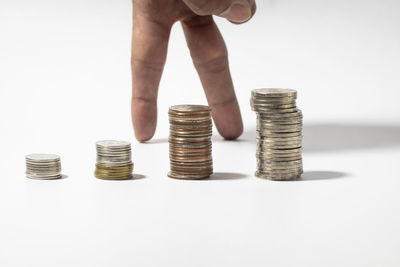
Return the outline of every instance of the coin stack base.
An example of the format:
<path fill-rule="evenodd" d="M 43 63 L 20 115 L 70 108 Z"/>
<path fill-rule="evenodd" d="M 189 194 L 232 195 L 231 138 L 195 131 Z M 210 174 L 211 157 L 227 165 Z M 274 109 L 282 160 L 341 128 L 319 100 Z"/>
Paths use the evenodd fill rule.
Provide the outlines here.
<path fill-rule="evenodd" d="M 57 179 L 62 178 L 61 171 L 61 163 L 59 155 L 49 154 L 30 154 L 25 157 L 26 161 L 26 174 L 27 178 L 45 180 Z"/>
<path fill-rule="evenodd" d="M 102 164 L 96 164 L 96 169 L 95 174 L 96 178 L 102 179 L 105 180 L 126 180 L 134 178 L 132 173 L 133 171 L 133 164 L 128 165 L 124 166 L 116 166 L 118 167 L 113 166 L 109 166 Z"/>
<path fill-rule="evenodd" d="M 186 175 L 188 176 L 176 174 L 169 172 L 168 172 L 167 176 L 170 178 L 180 180 L 203 180 L 209 178 L 211 175 L 212 174 L 199 176 L 191 175 Z"/>
<path fill-rule="evenodd" d="M 132 174 L 134 165 L 131 160 L 131 143 L 124 141 L 119 141 L 107 140 L 105 141 L 100 141 L 96 143 L 97 156 L 97 160 L 95 172 L 95 177 L 100 179 L 107 180 L 125 180 L 134 178 Z"/>
<path fill-rule="evenodd" d="M 212 149 L 212 145 L 211 141 L 212 131 L 211 110 L 208 106 L 194 105 L 180 105 L 169 108 L 170 133 L 169 141 L 170 153 L 170 165 L 171 169 L 168 175 L 170 178 L 186 180 L 196 180 L 208 178 L 213 172 Z"/>
<path fill-rule="evenodd" d="M 303 172 L 302 153 L 302 112 L 296 106 L 297 91 L 289 89 L 257 89 L 252 91 L 252 96 L 250 101 L 252 108 L 257 114 L 257 169 L 255 176 L 266 179 L 282 181 L 285 180 L 295 180 L 300 178 Z"/>

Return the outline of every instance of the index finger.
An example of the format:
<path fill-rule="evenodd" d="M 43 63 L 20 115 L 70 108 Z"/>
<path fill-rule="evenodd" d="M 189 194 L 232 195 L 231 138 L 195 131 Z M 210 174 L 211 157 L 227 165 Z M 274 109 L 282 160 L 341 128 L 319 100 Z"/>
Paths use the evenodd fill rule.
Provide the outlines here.
<path fill-rule="evenodd" d="M 134 128 L 136 139 L 141 142 L 147 141 L 153 137 L 156 128 L 157 120 L 157 98 L 159 85 L 166 59 L 170 29 L 168 24 L 150 18 L 144 14 L 141 14 L 140 10 L 136 10 L 134 5 L 133 20 L 132 49 L 131 66 L 132 64 L 132 121 Z"/>

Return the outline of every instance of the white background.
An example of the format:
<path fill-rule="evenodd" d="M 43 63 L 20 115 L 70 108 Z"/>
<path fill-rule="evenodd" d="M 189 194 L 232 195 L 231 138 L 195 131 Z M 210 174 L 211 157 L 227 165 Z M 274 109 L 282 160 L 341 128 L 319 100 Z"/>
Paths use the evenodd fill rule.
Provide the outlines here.
<path fill-rule="evenodd" d="M 232 73 L 245 124 L 245 133 L 239 141 L 228 143 L 215 134 L 213 151 L 215 175 L 207 181 L 181 181 L 169 179 L 167 108 L 174 104 L 205 102 L 200 83 L 192 66 L 180 26 L 174 27 L 170 44 L 168 60 L 160 88 L 159 103 L 159 122 L 155 139 L 146 145 L 134 142 L 130 118 L 130 55 L 131 5 L 129 0 L 84 0 L 56 1 L 0 0 L 0 266 L 322 266 L 400 266 L 400 230 L 400 104 L 400 34 L 399 1 L 346 0 L 332 1 L 260 0 L 257 14 L 251 22 L 238 27 L 217 18 L 229 48 Z M 291 87 L 299 90 L 299 106 L 305 115 L 304 138 L 304 175 L 300 182 L 273 182 L 255 178 L 255 115 L 249 107 L 250 90 L 259 87 Z M 136 179 L 122 182 L 103 181 L 94 178 L 95 142 L 102 139 L 132 140 Z M 56 153 L 62 156 L 64 179 L 53 181 L 38 181 L 25 178 L 24 155 L 38 152 Z"/>

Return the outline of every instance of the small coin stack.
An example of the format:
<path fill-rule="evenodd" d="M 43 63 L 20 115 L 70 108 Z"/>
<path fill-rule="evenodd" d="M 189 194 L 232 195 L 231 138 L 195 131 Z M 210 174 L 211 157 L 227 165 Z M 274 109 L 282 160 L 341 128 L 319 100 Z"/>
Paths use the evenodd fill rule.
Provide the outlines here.
<path fill-rule="evenodd" d="M 26 161 L 26 174 L 28 178 L 37 179 L 57 179 L 62 177 L 61 172 L 61 161 L 59 155 L 47 154 L 30 154 L 25 157 Z"/>
<path fill-rule="evenodd" d="M 297 91 L 289 89 L 274 89 L 259 89 L 253 90 L 250 102 L 253 110 L 257 113 L 257 154 L 258 168 L 255 174 L 258 177 L 273 180 L 292 180 L 299 179 L 303 172 L 302 155 L 302 112 L 296 107 Z"/>
<path fill-rule="evenodd" d="M 100 179 L 111 180 L 124 180 L 133 178 L 132 171 L 133 173 L 133 164 L 131 160 L 131 146 L 130 142 L 124 141 L 104 140 L 106 141 L 100 141 L 96 143 L 97 156 L 97 160 L 95 173 L 95 177 Z"/>
<path fill-rule="evenodd" d="M 212 149 L 212 141 L 211 143 L 212 129 L 211 110 L 208 106 L 196 105 L 178 105 L 169 108 L 170 134 L 169 141 L 170 163 L 171 170 L 167 175 L 172 178 L 192 180 L 195 179 L 204 179 L 209 177 L 213 172 Z"/>

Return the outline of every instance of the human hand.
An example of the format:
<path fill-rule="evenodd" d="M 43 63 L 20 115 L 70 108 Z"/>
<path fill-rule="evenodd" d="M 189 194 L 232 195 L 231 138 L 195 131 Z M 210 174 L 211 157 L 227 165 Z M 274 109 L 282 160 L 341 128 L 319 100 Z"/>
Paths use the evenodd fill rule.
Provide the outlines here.
<path fill-rule="evenodd" d="M 132 84 L 133 88 L 132 99 L 132 120 L 137 140 L 143 142 L 152 138 L 156 129 L 157 119 L 157 98 L 159 84 L 166 59 L 168 43 L 171 28 L 174 23 L 180 21 L 182 25 L 193 62 L 202 83 L 209 105 L 212 109 L 212 115 L 216 126 L 220 134 L 227 139 L 235 139 L 243 133 L 243 124 L 230 73 L 227 50 L 223 38 L 214 21 L 212 15 L 223 17 L 237 24 L 245 22 L 252 17 L 256 9 L 255 0 L 133 0 L 133 25 L 132 48 Z"/>

